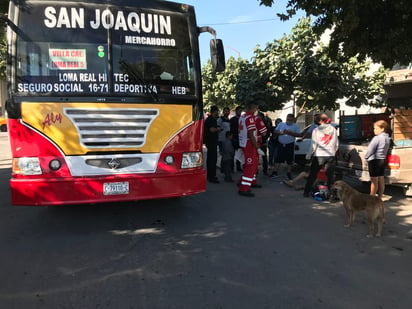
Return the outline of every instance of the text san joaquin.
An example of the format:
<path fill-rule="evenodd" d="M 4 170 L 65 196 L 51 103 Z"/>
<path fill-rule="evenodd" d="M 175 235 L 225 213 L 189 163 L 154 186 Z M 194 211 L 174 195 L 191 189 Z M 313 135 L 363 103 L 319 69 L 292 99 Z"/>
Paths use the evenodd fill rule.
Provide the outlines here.
<path fill-rule="evenodd" d="M 93 29 L 97 29 L 101 28 L 135 32 L 140 33 L 151 33 L 168 35 L 172 35 L 171 17 L 167 15 L 155 14 L 143 12 L 125 12 L 121 10 L 113 11 L 109 9 L 95 9 L 90 17 L 89 10 L 86 15 L 84 8 L 76 8 L 47 6 L 44 10 L 44 25 L 49 28 L 59 28 L 82 29 L 89 26 Z"/>

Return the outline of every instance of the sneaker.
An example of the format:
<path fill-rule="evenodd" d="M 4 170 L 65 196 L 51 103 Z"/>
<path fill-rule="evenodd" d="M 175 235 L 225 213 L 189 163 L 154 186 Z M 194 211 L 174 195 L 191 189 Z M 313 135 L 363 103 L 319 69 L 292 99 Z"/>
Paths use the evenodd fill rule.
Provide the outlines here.
<path fill-rule="evenodd" d="M 209 182 L 214 183 L 219 183 L 219 181 L 217 177 L 209 179 L 208 180 Z"/>
<path fill-rule="evenodd" d="M 239 195 L 249 197 L 253 197 L 255 196 L 254 193 L 253 194 L 250 190 L 248 191 L 238 191 Z"/>
<path fill-rule="evenodd" d="M 273 171 L 269 177 L 273 178 L 278 176 L 278 173 L 275 171 Z"/>
<path fill-rule="evenodd" d="M 287 173 L 287 178 L 290 180 L 292 180 L 292 176 L 290 172 Z"/>

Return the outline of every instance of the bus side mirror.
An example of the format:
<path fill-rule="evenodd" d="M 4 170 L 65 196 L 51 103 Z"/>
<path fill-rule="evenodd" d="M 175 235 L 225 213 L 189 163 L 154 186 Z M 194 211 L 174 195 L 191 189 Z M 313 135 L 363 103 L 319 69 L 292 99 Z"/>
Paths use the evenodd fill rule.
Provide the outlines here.
<path fill-rule="evenodd" d="M 221 39 L 212 39 L 210 42 L 210 46 L 211 60 L 213 72 L 221 72 L 225 70 L 225 61 L 224 48 L 223 43 Z"/>

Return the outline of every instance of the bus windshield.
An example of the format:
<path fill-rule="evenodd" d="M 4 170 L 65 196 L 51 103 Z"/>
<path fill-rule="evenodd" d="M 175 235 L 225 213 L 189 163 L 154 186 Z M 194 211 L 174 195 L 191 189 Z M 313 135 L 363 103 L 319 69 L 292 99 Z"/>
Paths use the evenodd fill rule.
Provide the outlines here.
<path fill-rule="evenodd" d="M 19 29 L 16 45 L 16 63 L 14 92 L 19 95 L 75 96 L 84 95 L 126 96 L 195 95 L 195 91 L 193 51 L 187 17 L 184 13 L 142 8 L 133 8 L 71 2 L 63 2 L 59 4 L 43 1 L 41 5 L 23 8 L 19 12 Z"/>

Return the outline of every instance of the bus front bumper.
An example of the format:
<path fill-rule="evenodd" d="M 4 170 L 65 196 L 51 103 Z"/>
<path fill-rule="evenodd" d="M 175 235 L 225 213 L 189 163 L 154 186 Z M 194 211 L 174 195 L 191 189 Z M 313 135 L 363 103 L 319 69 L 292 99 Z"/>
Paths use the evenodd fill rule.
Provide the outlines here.
<path fill-rule="evenodd" d="M 12 198 L 12 205 L 17 206 L 45 206 L 78 204 L 101 203 L 168 198 L 190 195 L 206 191 L 206 174 L 205 170 L 194 171 L 194 172 L 171 175 L 150 174 L 140 175 L 128 175 L 105 177 L 93 177 L 50 179 L 23 179 L 11 178 L 10 183 Z"/>

